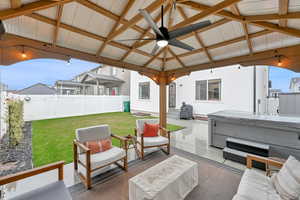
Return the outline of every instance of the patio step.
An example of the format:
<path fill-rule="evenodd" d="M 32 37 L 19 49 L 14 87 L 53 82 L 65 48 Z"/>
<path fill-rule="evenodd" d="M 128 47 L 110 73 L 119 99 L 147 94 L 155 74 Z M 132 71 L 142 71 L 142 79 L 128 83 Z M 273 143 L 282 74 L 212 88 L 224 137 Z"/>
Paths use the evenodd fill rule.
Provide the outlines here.
<path fill-rule="evenodd" d="M 229 160 L 230 160 L 244 164 L 246 164 L 246 159 L 247 155 L 254 155 L 263 157 L 267 157 L 269 156 L 269 152 L 270 146 L 265 144 L 255 142 L 251 141 L 234 138 L 230 137 L 226 139 L 226 146 L 223 150 L 223 158 Z M 254 162 L 253 166 L 260 169 L 265 169 L 265 165 L 261 163 L 258 163 Z"/>

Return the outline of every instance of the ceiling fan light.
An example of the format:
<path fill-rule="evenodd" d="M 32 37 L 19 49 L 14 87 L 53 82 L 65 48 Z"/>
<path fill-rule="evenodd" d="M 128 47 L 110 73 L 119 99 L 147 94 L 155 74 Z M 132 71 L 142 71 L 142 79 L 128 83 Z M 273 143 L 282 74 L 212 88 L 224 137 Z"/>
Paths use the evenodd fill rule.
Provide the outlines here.
<path fill-rule="evenodd" d="M 157 44 L 159 47 L 164 47 L 168 45 L 168 41 L 166 40 L 159 40 L 158 39 Z"/>

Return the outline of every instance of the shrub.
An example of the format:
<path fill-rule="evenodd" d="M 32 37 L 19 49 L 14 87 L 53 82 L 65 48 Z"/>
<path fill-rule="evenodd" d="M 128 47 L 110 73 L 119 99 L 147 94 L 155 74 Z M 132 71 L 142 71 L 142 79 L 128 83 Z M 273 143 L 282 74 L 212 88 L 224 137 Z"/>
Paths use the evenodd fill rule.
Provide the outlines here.
<path fill-rule="evenodd" d="M 24 124 L 23 115 L 23 101 L 19 100 L 9 99 L 7 102 L 7 107 L 8 111 L 7 118 L 8 127 L 9 141 L 11 147 L 18 145 L 23 137 L 23 131 L 22 129 Z"/>

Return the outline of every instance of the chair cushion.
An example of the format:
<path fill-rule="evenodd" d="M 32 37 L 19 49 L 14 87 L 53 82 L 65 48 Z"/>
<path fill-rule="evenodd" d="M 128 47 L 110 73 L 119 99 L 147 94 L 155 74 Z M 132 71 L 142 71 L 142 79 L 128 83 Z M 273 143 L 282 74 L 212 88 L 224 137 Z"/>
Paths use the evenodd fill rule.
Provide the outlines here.
<path fill-rule="evenodd" d="M 91 155 L 91 167 L 94 168 L 102 166 L 118 160 L 126 156 L 125 150 L 117 147 L 112 147 L 112 148 L 106 151 L 94 154 Z M 84 163 L 85 165 L 86 161 L 86 155 L 84 154 L 80 154 L 79 157 L 80 161 Z"/>
<path fill-rule="evenodd" d="M 272 181 L 276 190 L 284 200 L 289 200 L 298 199 L 300 195 L 300 162 L 293 157 L 294 156 L 289 156 L 288 160 L 285 162 L 283 166 L 280 170 L 278 174 L 274 174 L 272 177 Z"/>
<path fill-rule="evenodd" d="M 63 181 L 58 181 L 56 182 L 55 182 L 31 191 L 24 194 L 22 194 L 16 197 L 12 198 L 12 200 L 54 200 L 52 199 L 59 200 L 70 200 L 72 199 L 70 194 Z"/>
<path fill-rule="evenodd" d="M 238 189 L 237 193 L 233 199 L 236 200 L 259 200 L 257 199 L 266 200 L 282 200 L 280 196 L 277 193 L 269 177 L 262 173 L 260 173 L 252 169 L 246 169 L 243 175 L 240 183 Z"/>
<path fill-rule="evenodd" d="M 168 142 L 169 142 L 167 138 L 162 136 L 159 136 L 155 137 L 144 137 L 144 146 L 155 146 L 159 145 L 168 144 Z M 140 143 L 141 141 L 141 137 L 137 137 L 137 139 Z"/>
<path fill-rule="evenodd" d="M 159 124 L 151 124 L 145 123 L 144 126 L 144 137 L 157 137 L 158 135 L 159 128 Z"/>
<path fill-rule="evenodd" d="M 106 151 L 112 148 L 112 146 L 111 139 L 104 139 L 102 140 L 88 141 L 83 144 L 91 150 L 91 154 L 93 154 Z"/>

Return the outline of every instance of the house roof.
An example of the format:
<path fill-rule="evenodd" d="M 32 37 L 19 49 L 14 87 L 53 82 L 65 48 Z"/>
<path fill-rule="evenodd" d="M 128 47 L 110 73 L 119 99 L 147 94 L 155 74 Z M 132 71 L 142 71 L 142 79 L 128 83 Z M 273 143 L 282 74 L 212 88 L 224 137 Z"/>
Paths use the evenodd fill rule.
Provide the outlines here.
<path fill-rule="evenodd" d="M 300 82 L 300 77 L 293 77 L 295 78 L 291 78 L 290 83 L 289 89 L 290 89 L 294 86 L 293 85 Z"/>
<path fill-rule="evenodd" d="M 7 34 L 7 38 L 20 40 L 28 46 L 27 51 L 38 48 L 50 52 L 65 52 L 65 57 L 74 50 L 72 55 L 82 58 L 129 69 L 152 72 L 161 71 L 173 71 L 177 69 L 186 69 L 190 71 L 228 65 L 234 63 L 241 63 L 246 65 L 254 62 L 259 63 L 277 63 L 278 54 L 284 54 L 283 59 L 297 59 L 297 56 L 285 56 L 286 51 L 279 48 L 300 44 L 300 1 L 287 1 L 287 4 L 279 4 L 285 1 L 265 0 L 206 0 L 178 1 L 174 16 L 169 14 L 172 0 L 133 0 L 123 1 L 113 0 L 109 1 L 97 0 L 66 0 L 54 1 L 22 0 L 23 6 L 17 9 L 11 8 L 10 0 L 1 0 L 0 5 L 0 20 L 3 20 Z M 140 14 L 138 10 L 142 8 L 146 9 L 160 27 L 160 6 L 165 3 L 164 23 L 172 30 L 209 19 L 212 25 L 177 39 L 196 48 L 191 52 L 171 46 L 160 50 L 156 55 L 152 56 L 151 52 L 155 43 L 154 41 L 119 41 L 123 39 L 151 38 L 155 37 L 154 33 Z M 292 62 L 282 63 L 299 72 L 300 70 L 298 63 Z M 52 45 L 57 48 L 48 48 Z M 276 49 L 277 51 L 266 51 Z M 289 51 L 288 53 L 297 53 Z"/>
<path fill-rule="evenodd" d="M 82 82 L 87 82 L 95 80 L 98 80 L 101 84 L 112 83 L 124 83 L 124 81 L 114 76 L 99 74 L 98 74 L 91 72 L 87 72 L 85 76 L 84 75 L 81 81 Z"/>
<path fill-rule="evenodd" d="M 22 95 L 51 95 L 56 94 L 56 90 L 52 88 L 51 88 L 45 84 L 41 83 L 37 83 L 37 84 L 32 85 L 28 87 L 18 91 L 15 93 Z"/>
<path fill-rule="evenodd" d="M 63 85 L 61 84 L 65 85 L 76 86 L 82 86 L 86 84 L 84 84 L 76 81 L 68 80 L 59 80 L 55 82 L 55 85 Z"/>

